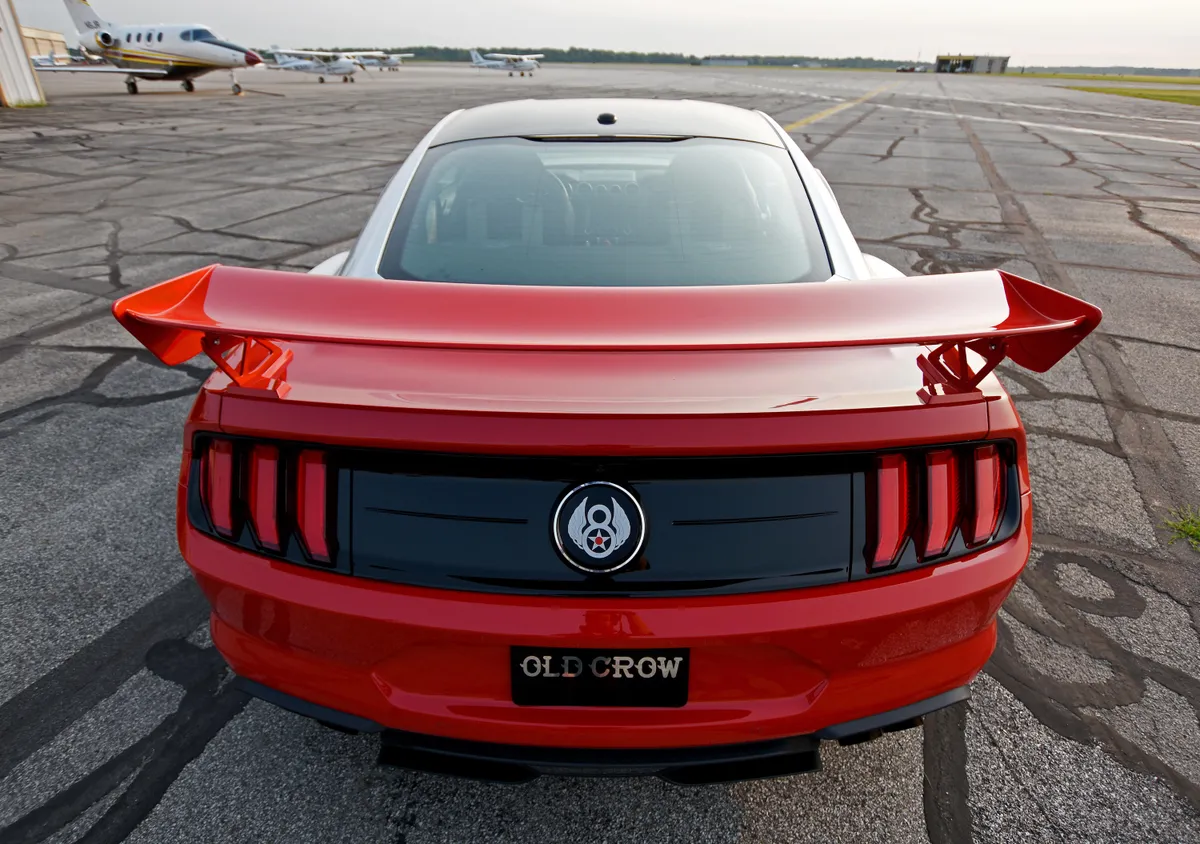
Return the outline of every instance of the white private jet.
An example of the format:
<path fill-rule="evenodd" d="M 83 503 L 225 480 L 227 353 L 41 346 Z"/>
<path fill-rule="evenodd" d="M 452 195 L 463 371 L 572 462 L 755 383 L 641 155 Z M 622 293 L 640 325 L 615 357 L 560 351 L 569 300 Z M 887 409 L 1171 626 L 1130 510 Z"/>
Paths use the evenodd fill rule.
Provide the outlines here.
<path fill-rule="evenodd" d="M 527 55 L 496 53 L 490 53 L 482 56 L 477 50 L 470 50 L 472 67 L 483 69 L 506 70 L 512 77 L 516 71 L 522 76 L 532 76 L 535 69 L 541 68 L 538 59 L 544 58 L 544 54 L 531 54 Z"/>
<path fill-rule="evenodd" d="M 34 62 L 34 67 L 39 72 L 125 73 L 127 93 L 138 94 L 138 80 L 180 80 L 184 91 L 194 92 L 194 79 L 213 70 L 229 69 L 234 94 L 243 93 L 234 73 L 235 69 L 262 64 L 262 59 L 253 51 L 221 39 L 205 26 L 184 24 L 122 25 L 101 20 L 86 0 L 63 0 L 75 24 L 83 51 L 97 51 L 108 64 L 94 65 L 84 62 L 66 64 Z"/>
<path fill-rule="evenodd" d="M 384 53 L 378 56 L 373 53 L 358 53 L 362 67 L 378 67 L 381 72 L 384 70 L 397 71 L 402 64 L 402 59 L 415 57 L 413 53 Z"/>
<path fill-rule="evenodd" d="M 317 75 L 319 82 L 324 83 L 326 76 L 341 77 L 342 82 L 355 82 L 354 74 L 365 66 L 364 59 L 378 59 L 388 55 L 379 51 L 356 52 L 338 52 L 282 49 L 272 46 L 271 51 L 275 57 L 275 63 L 267 65 L 268 69 L 296 71 Z"/>

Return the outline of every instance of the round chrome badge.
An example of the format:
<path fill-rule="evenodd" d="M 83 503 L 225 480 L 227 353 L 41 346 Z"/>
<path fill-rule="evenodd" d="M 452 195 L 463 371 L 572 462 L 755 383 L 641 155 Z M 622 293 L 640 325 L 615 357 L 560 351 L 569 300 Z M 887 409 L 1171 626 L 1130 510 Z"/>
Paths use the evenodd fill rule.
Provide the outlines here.
<path fill-rule="evenodd" d="M 590 482 L 574 488 L 561 497 L 553 515 L 552 532 L 557 550 L 566 562 L 574 568 L 589 574 L 604 574 L 616 572 L 633 562 L 641 552 L 645 540 L 646 524 L 641 506 L 628 490 L 608 482 Z"/>

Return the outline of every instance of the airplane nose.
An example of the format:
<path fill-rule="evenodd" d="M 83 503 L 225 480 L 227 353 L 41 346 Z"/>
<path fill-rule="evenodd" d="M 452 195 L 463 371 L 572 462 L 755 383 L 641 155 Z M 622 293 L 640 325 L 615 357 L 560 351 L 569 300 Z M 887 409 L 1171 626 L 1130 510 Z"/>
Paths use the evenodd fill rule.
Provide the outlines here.
<path fill-rule="evenodd" d="M 263 63 L 263 60 L 258 54 L 251 50 L 247 50 L 245 56 L 245 62 L 247 66 L 254 66 Z"/>

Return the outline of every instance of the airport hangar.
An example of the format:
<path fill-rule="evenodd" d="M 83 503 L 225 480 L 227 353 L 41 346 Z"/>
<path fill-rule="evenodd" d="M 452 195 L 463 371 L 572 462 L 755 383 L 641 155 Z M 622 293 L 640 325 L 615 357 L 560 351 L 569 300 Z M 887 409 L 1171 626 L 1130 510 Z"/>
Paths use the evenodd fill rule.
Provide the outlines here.
<path fill-rule="evenodd" d="M 1006 72 L 1010 57 L 1006 56 L 974 55 L 938 55 L 934 71 L 939 73 L 956 72 L 1002 74 Z"/>

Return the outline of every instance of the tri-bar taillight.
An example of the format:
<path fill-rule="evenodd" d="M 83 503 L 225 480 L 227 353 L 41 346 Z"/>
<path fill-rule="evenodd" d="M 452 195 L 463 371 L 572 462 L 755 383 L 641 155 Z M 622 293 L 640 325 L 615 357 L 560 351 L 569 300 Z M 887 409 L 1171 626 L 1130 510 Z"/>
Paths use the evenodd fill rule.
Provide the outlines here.
<path fill-rule="evenodd" d="M 906 559 L 912 562 L 940 561 L 977 549 L 1002 538 L 1004 518 L 1015 490 L 1010 489 L 1010 473 L 1013 467 L 1006 444 L 980 443 L 883 454 L 876 458 L 873 482 L 869 487 L 869 510 L 872 516 L 867 549 L 867 569 L 871 574 L 891 570 Z"/>
<path fill-rule="evenodd" d="M 323 450 L 309 448 L 281 449 L 278 445 L 217 437 L 206 437 L 197 441 L 193 458 L 193 471 L 198 477 L 192 487 L 198 494 L 195 502 L 214 533 L 224 539 L 238 542 L 259 551 L 324 566 L 332 565 L 329 510 L 330 502 L 327 456 Z"/>

